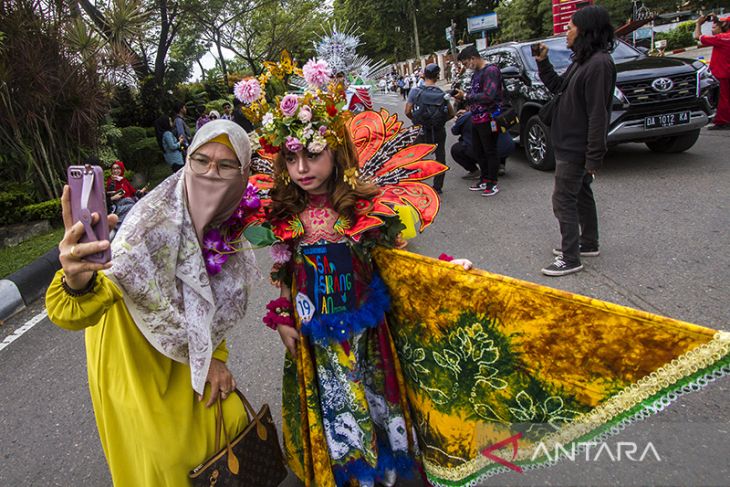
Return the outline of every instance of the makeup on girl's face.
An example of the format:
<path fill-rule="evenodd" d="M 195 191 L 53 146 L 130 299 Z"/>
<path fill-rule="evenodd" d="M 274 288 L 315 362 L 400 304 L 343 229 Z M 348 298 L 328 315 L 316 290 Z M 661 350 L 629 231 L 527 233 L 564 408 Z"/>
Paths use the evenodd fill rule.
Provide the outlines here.
<path fill-rule="evenodd" d="M 285 155 L 286 168 L 292 181 L 298 186 L 311 194 L 323 194 L 327 192 L 327 182 L 333 173 L 335 164 L 332 153 L 328 150 L 324 150 L 319 153 L 311 153 L 305 149 L 295 153 L 287 151 Z"/>

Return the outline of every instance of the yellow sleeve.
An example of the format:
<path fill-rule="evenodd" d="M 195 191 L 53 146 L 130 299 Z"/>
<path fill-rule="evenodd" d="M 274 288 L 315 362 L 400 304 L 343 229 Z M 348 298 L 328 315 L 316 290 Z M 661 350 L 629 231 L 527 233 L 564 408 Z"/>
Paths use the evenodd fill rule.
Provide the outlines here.
<path fill-rule="evenodd" d="M 222 362 L 226 363 L 228 358 L 229 352 L 227 348 L 226 340 L 224 339 L 213 353 L 212 358 L 216 359 Z"/>
<path fill-rule="evenodd" d="M 80 330 L 97 324 L 112 305 L 122 298 L 122 294 L 115 284 L 102 273 L 98 273 L 93 291 L 82 296 L 74 297 L 65 292 L 61 284 L 62 270 L 58 270 L 46 293 L 46 307 L 49 319 L 59 327 L 70 330 Z"/>

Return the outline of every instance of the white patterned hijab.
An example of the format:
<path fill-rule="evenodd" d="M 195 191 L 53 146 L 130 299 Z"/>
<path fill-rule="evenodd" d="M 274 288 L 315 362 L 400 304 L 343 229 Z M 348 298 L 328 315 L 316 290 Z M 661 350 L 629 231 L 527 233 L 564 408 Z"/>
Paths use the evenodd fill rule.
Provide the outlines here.
<path fill-rule="evenodd" d="M 188 208 L 183 170 L 179 170 L 138 202 L 128 214 L 112 245 L 112 268 L 106 273 L 122 291 L 126 305 L 137 326 L 152 346 L 167 357 L 190 365 L 192 388 L 202 395 L 213 353 L 233 326 L 242 324 L 246 309 L 250 284 L 260 277 L 253 252 L 249 249 L 232 254 L 219 274 L 208 276 L 201 249 Z M 250 163 L 250 143 L 244 130 L 232 122 L 217 122 L 215 126 L 205 129 L 214 123 L 205 124 L 195 136 L 190 146 L 193 150 L 222 133 L 226 133 L 241 163 L 243 173 Z"/>

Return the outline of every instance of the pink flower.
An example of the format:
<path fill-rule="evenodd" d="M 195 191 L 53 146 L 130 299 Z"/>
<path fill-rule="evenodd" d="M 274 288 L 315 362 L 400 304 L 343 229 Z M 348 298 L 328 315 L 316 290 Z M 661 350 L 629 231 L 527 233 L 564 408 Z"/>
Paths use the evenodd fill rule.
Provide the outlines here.
<path fill-rule="evenodd" d="M 302 150 L 303 148 L 303 144 L 296 137 L 288 136 L 287 135 L 285 145 L 288 150 L 292 152 L 298 152 Z"/>
<path fill-rule="evenodd" d="M 322 137 L 323 136 L 326 134 L 327 130 L 327 126 L 323 125 L 322 124 L 319 128 L 319 133 Z"/>
<path fill-rule="evenodd" d="M 280 108 L 284 116 L 288 117 L 293 116 L 296 112 L 298 105 L 298 101 L 297 96 L 292 94 L 288 94 L 281 100 L 280 104 Z"/>
<path fill-rule="evenodd" d="M 240 101 L 246 104 L 250 104 L 259 99 L 261 92 L 261 87 L 258 81 L 254 78 L 250 78 L 248 79 L 244 79 L 238 82 L 234 86 L 234 96 Z"/>
<path fill-rule="evenodd" d="M 312 117 L 312 111 L 310 107 L 306 105 L 303 105 L 299 110 L 298 116 L 299 120 L 303 122 L 304 123 L 311 121 Z"/>
<path fill-rule="evenodd" d="M 270 254 L 272 259 L 275 264 L 283 264 L 289 261 L 292 255 L 290 250 L 287 244 L 281 243 L 277 243 L 272 245 L 270 249 Z"/>
<path fill-rule="evenodd" d="M 321 87 L 330 81 L 331 75 L 331 70 L 324 60 L 311 59 L 302 67 L 303 74 L 305 79 L 310 86 L 317 87 Z"/>

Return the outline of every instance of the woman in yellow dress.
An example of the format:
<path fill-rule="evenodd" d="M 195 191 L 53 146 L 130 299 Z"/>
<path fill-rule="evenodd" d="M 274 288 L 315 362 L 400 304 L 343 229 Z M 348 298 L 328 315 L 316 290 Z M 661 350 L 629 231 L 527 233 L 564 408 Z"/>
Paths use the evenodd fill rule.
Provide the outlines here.
<path fill-rule="evenodd" d="M 46 302 L 49 318 L 62 329 L 85 330 L 89 386 L 101 441 L 115 486 L 189 486 L 188 472 L 215 452 L 215 400 L 221 395 L 228 434 L 240 432 L 248 422 L 240 398 L 232 393 L 236 382 L 225 364 L 228 353 L 225 341 L 226 332 L 243 321 L 250 282 L 259 276 L 251 250 L 234 252 L 212 273 L 204 258 L 207 233 L 226 222 L 236 211 L 242 211 L 251 153 L 249 140 L 244 130 L 233 122 L 221 120 L 207 124 L 193 138 L 184 170 L 174 174 L 133 207 L 112 245 L 112 261 L 106 265 L 87 262 L 83 258 L 109 247 L 109 241 L 78 243 L 85 230 L 81 223 L 73 224 L 70 209 L 70 189 L 64 188 L 62 203 L 66 233 L 59 245 L 62 267 L 47 292 Z M 111 229 L 117 217 L 109 215 Z"/>

